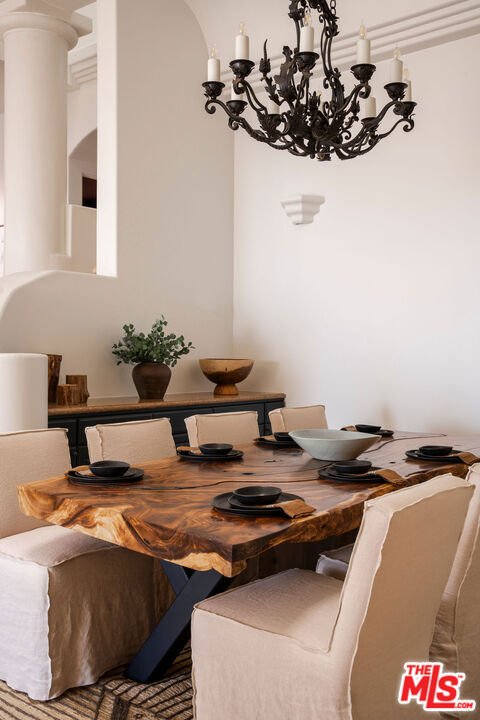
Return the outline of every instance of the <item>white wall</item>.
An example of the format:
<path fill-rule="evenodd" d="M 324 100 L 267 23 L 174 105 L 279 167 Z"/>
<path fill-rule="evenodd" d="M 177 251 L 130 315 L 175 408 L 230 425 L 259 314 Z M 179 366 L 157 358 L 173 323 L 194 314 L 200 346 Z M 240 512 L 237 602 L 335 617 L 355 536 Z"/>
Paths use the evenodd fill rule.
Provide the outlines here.
<path fill-rule="evenodd" d="M 480 107 L 477 93 L 477 59 L 480 52 L 479 36 L 412 54 L 408 59 L 418 105 L 415 130 L 409 134 L 398 131 L 363 159 L 322 164 L 265 148 L 238 131 L 235 149 L 235 218 L 234 339 L 236 356 L 254 357 L 258 361 L 248 382 L 252 386 L 286 390 L 289 405 L 325 402 L 331 427 L 358 422 L 378 422 L 398 429 L 480 431 L 480 335 L 477 328 L 480 303 L 479 178 L 480 145 L 472 129 Z M 280 206 L 280 198 L 301 193 L 325 195 L 326 201 L 313 225 L 294 228 Z M 387 72 L 385 63 L 378 67 L 378 97 Z"/>
<path fill-rule="evenodd" d="M 118 276 L 109 278 L 58 272 L 18 275 L 0 280 L 0 351 L 49 352 L 64 354 L 62 372 L 87 372 L 91 396 L 135 394 L 129 366 L 116 367 L 111 351 L 112 343 L 120 337 L 122 324 L 130 321 L 145 330 L 164 312 L 172 330 L 183 333 L 198 348 L 174 368 L 170 391 L 177 392 L 212 388 L 198 368 L 198 357 L 232 354 L 232 332 L 233 139 L 229 129 L 216 127 L 204 112 L 201 87 L 207 55 L 204 38 L 193 15 L 182 0 L 172 4 L 162 0 L 100 0 L 98 36 L 99 48 L 98 68 L 100 97 L 98 112 L 99 144 L 104 140 L 99 169 L 99 202 L 107 196 L 108 200 L 99 210 L 99 226 L 112 233 L 118 247 Z M 170 27 L 180 27 L 186 40 L 180 54 Z M 108 162 L 110 149 L 116 152 L 114 162 Z M 100 231 L 99 244 L 105 239 Z M 114 143 L 104 142 L 110 136 Z"/>

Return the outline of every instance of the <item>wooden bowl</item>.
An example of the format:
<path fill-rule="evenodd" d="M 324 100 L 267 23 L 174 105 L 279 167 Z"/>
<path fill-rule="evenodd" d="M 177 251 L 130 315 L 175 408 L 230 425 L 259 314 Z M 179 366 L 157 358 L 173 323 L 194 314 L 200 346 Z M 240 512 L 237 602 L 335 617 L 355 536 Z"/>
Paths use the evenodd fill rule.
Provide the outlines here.
<path fill-rule="evenodd" d="M 199 359 L 200 368 L 207 379 L 216 384 L 214 395 L 238 395 L 239 393 L 236 383 L 239 383 L 247 378 L 253 366 L 254 361 L 249 359 Z"/>

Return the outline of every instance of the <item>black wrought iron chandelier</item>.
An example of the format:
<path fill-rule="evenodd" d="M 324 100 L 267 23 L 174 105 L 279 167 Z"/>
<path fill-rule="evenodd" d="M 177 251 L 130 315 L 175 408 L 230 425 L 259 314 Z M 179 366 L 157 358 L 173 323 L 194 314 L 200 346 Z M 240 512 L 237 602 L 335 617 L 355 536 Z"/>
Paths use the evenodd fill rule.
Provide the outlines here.
<path fill-rule="evenodd" d="M 252 138 L 279 150 L 286 150 L 296 156 L 328 161 L 334 154 L 341 159 L 350 159 L 367 153 L 401 124 L 406 133 L 414 128 L 413 114 L 416 103 L 411 101 L 411 83 L 403 73 L 403 65 L 396 47 L 389 82 L 385 87 L 389 100 L 378 114 L 369 83 L 376 69 L 370 61 L 370 42 L 365 36 L 363 25 L 358 43 L 357 63 L 350 69 L 357 83 L 348 95 L 343 85 L 340 71 L 331 64 L 332 41 L 339 34 L 336 0 L 291 0 L 288 16 L 295 22 L 297 46 L 293 52 L 287 45 L 283 48 L 284 61 L 277 76 L 271 78 L 271 62 L 267 53 L 267 40 L 264 46 L 264 56 L 258 65 L 268 97 L 267 106 L 259 100 L 247 78 L 256 64 L 248 59 L 248 39 L 242 26 L 237 38 L 236 59 L 229 63 L 234 75 L 232 86 L 232 99 L 225 102 L 220 98 L 226 85 L 220 81 L 220 62 L 213 51 L 209 64 L 209 80 L 203 84 L 207 101 L 205 107 L 209 114 L 215 113 L 217 104 L 223 108 L 229 118 L 228 123 L 233 130 L 244 129 Z M 311 89 L 314 69 L 320 57 L 323 65 L 323 90 L 330 91 L 327 101 L 322 99 L 323 92 Z M 314 32 L 311 13 L 318 12 L 321 29 L 320 54 L 314 51 Z M 260 127 L 254 128 L 243 115 L 248 105 L 255 113 Z M 392 126 L 382 132 L 380 125 L 392 113 Z"/>

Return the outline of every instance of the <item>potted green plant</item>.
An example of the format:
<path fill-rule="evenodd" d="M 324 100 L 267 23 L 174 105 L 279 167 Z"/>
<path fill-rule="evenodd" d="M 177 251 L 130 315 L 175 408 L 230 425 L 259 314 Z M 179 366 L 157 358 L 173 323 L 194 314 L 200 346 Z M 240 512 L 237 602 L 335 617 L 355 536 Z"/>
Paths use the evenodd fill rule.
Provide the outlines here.
<path fill-rule="evenodd" d="M 163 399 L 171 378 L 171 367 L 175 366 L 181 357 L 188 354 L 193 347 L 191 342 L 186 343 L 183 335 L 177 336 L 173 333 L 167 334 L 165 330 L 168 323 L 162 315 L 160 320 L 155 321 L 149 333 L 137 332 L 133 324 L 123 326 L 124 336 L 113 346 L 112 351 L 117 358 L 117 365 L 123 363 L 135 365 L 132 375 L 140 399 Z"/>

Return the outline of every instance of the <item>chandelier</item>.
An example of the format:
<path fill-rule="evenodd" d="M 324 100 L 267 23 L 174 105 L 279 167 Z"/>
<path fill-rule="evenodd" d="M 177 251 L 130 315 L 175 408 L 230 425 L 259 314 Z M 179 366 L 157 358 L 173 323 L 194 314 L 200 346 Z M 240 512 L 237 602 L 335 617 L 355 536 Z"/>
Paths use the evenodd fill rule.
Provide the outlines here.
<path fill-rule="evenodd" d="M 208 81 L 203 84 L 207 101 L 205 107 L 209 114 L 215 113 L 217 105 L 222 107 L 229 119 L 228 124 L 233 131 L 242 128 L 254 139 L 278 150 L 286 150 L 294 155 L 325 161 L 330 160 L 333 154 L 342 159 L 350 159 L 367 153 L 401 124 L 406 133 L 414 128 L 413 114 L 416 103 L 412 102 L 411 85 L 397 46 L 390 68 L 390 82 L 384 86 L 389 99 L 378 114 L 369 83 L 376 69 L 370 61 L 370 41 L 362 24 L 357 46 L 357 62 L 350 68 L 356 82 L 352 92 L 346 93 L 339 70 L 333 66 L 331 56 L 333 39 L 339 34 L 335 0 L 291 0 L 288 16 L 296 23 L 296 47 L 293 52 L 287 45 L 283 48 L 284 61 L 277 76 L 271 77 L 271 62 L 267 53 L 267 40 L 264 45 L 264 55 L 259 64 L 267 97 L 266 106 L 258 97 L 247 79 L 256 64 L 249 59 L 249 39 L 242 24 L 236 39 L 236 59 L 229 64 L 234 76 L 231 91 L 231 99 L 225 102 L 221 98 L 225 85 L 221 80 L 221 66 L 214 47 L 208 63 Z M 323 66 L 323 92 L 312 88 L 313 73 L 320 58 Z M 315 51 L 315 37 L 311 14 L 318 12 L 321 29 L 320 54 Z M 254 110 L 259 126 L 254 128 L 244 115 L 247 106 Z M 382 127 L 388 116 L 391 120 L 389 129 Z"/>

